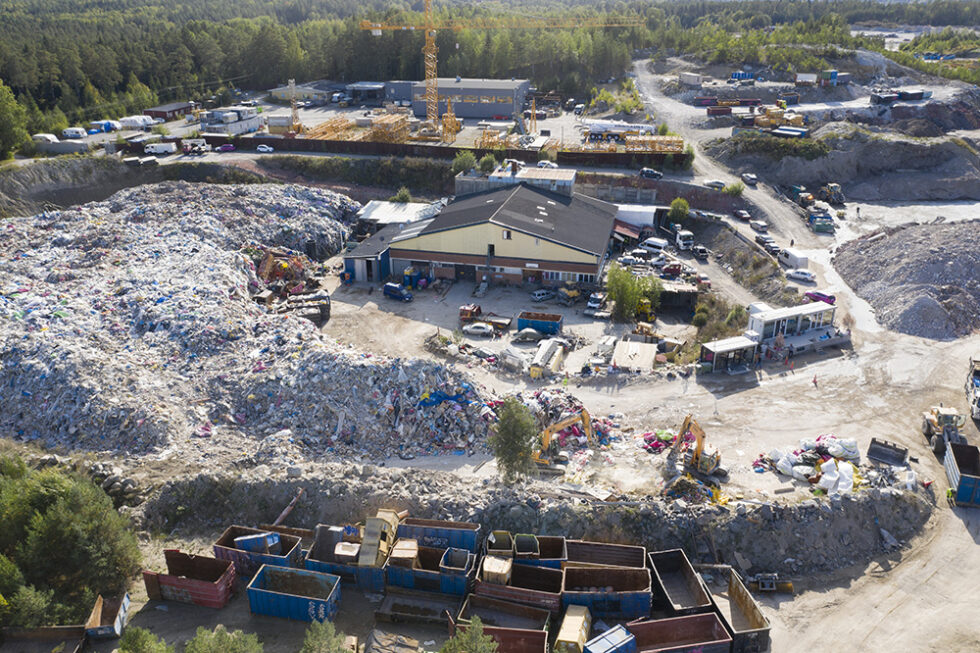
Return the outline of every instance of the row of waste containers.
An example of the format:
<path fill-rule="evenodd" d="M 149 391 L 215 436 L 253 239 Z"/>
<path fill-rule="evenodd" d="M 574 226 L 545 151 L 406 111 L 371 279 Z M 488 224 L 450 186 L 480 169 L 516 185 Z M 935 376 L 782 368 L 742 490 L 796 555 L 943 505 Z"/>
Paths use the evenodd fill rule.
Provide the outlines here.
<path fill-rule="evenodd" d="M 450 632 L 467 627 L 474 615 L 480 617 L 502 653 L 547 653 L 550 645 L 558 653 L 605 653 L 609 651 L 765 651 L 769 643 L 769 624 L 737 574 L 729 570 L 718 592 L 710 591 L 681 549 L 647 553 L 645 547 L 495 531 L 482 538 L 478 524 L 407 518 L 392 511 L 381 511 L 362 526 L 318 526 L 313 530 L 273 527 L 264 530 L 231 525 L 213 545 L 215 558 L 166 551 L 167 574 L 143 572 L 149 598 L 186 601 L 208 607 L 221 607 L 230 597 L 237 577 L 245 581 L 251 612 L 304 621 L 332 619 L 338 610 L 342 583 L 352 583 L 367 593 L 386 594 L 375 616 L 380 620 L 448 625 Z M 302 548 L 302 538 L 313 541 L 309 549 Z M 555 634 L 552 624 L 563 626 Z"/>

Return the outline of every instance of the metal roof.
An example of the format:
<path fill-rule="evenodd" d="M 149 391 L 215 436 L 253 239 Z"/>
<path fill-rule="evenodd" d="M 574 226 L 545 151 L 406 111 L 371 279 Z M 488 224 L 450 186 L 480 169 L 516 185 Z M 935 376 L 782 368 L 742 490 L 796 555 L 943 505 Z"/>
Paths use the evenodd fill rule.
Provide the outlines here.
<path fill-rule="evenodd" d="M 346 85 L 346 88 L 350 90 L 360 90 L 364 91 L 371 90 L 382 90 L 386 87 L 384 82 L 366 82 L 362 81 Z"/>
<path fill-rule="evenodd" d="M 750 318 L 760 319 L 764 322 L 794 317 L 810 315 L 826 311 L 835 309 L 835 306 L 821 301 L 817 301 L 797 306 L 786 307 L 760 311 L 754 314 L 750 314 Z"/>
<path fill-rule="evenodd" d="M 425 217 L 430 208 L 430 204 L 424 203 L 405 203 L 371 200 L 357 214 L 357 219 L 378 224 L 409 223 Z"/>
<path fill-rule="evenodd" d="M 390 224 L 363 241 L 352 251 L 344 256 L 344 258 L 373 258 L 379 255 L 389 247 L 394 237 L 400 234 L 402 230 L 401 225 L 397 224 Z"/>
<path fill-rule="evenodd" d="M 614 205 L 577 193 L 567 196 L 522 184 L 468 195 L 453 201 L 419 233 L 425 234 L 454 229 L 489 222 L 592 254 L 601 255 L 606 251 L 617 211 Z"/>
<path fill-rule="evenodd" d="M 703 343 L 702 347 L 716 354 L 720 354 L 745 349 L 758 347 L 758 343 L 744 336 L 736 336 L 729 338 Z"/>
<path fill-rule="evenodd" d="M 185 108 L 192 107 L 194 103 L 187 101 L 182 102 L 175 102 L 148 108 L 143 111 L 167 112 Z"/>
<path fill-rule="evenodd" d="M 438 78 L 438 86 L 441 91 L 449 91 L 455 89 L 466 90 L 464 89 L 479 90 L 513 91 L 524 85 L 529 84 L 529 80 L 523 79 L 508 80 L 500 79 L 462 78 L 458 80 L 455 78 Z M 424 85 L 424 81 L 415 81 L 413 85 Z"/>

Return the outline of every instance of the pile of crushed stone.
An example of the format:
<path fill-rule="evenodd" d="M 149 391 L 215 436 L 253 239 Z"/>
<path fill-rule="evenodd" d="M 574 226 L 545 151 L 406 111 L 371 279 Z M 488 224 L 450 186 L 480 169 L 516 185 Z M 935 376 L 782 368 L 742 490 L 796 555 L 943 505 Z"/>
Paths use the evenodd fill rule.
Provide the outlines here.
<path fill-rule="evenodd" d="M 492 414 L 475 389 L 454 371 L 430 362 L 376 357 L 325 339 L 310 321 L 272 312 L 252 299 L 257 277 L 252 253 L 256 244 L 322 260 L 338 252 L 349 234 L 348 224 L 359 205 L 344 196 L 324 190 L 288 185 L 225 186 L 168 182 L 124 190 L 104 201 L 4 222 L 0 234 L 0 380 L 0 435 L 49 446 L 93 451 L 186 456 L 187 460 L 222 462 L 224 458 L 287 462 L 325 453 L 376 456 L 438 453 L 483 440 Z"/>
<path fill-rule="evenodd" d="M 876 310 L 879 322 L 891 329 L 906 334 L 940 340 L 956 338 L 970 334 L 980 326 L 980 249 L 976 246 L 980 239 L 980 220 L 956 223 L 909 225 L 887 232 L 867 236 L 844 244 L 837 251 L 833 263 L 845 281 Z"/>

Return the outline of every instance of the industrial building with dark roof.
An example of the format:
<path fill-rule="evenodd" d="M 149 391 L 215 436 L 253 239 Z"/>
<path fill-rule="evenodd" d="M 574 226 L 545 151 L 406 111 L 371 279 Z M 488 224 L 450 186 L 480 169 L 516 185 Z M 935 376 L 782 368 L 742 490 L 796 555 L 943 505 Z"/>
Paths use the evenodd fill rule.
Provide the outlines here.
<path fill-rule="evenodd" d="M 497 282 L 519 283 L 529 281 L 554 285 L 566 280 L 592 282 L 599 278 L 606 260 L 617 209 L 614 205 L 578 193 L 568 196 L 522 185 L 474 194 L 453 201 L 435 217 L 416 223 L 392 239 L 390 246 L 392 269 L 411 266 L 428 269 L 433 277 L 475 280 L 485 275 Z"/>
<path fill-rule="evenodd" d="M 506 80 L 501 79 L 438 78 L 439 114 L 446 112 L 447 99 L 451 101 L 454 113 L 460 118 L 497 119 L 509 120 L 522 109 L 525 100 L 530 90 L 530 81 L 525 79 Z M 424 81 L 392 81 L 385 84 L 385 100 L 390 101 L 411 101 L 414 114 L 421 116 L 426 115 L 425 86 Z"/>

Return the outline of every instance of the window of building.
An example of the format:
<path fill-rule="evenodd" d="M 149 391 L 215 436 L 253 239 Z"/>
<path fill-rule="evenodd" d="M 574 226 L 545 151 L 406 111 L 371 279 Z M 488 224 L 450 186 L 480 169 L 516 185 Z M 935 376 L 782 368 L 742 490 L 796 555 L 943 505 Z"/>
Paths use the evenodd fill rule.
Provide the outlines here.
<path fill-rule="evenodd" d="M 508 96 L 498 96 L 497 98 L 497 102 L 503 104 L 508 104 L 513 102 L 513 98 L 512 98 Z"/>
<path fill-rule="evenodd" d="M 595 281 L 595 275 L 578 273 L 576 276 L 576 281 L 583 283 L 591 283 Z"/>
<path fill-rule="evenodd" d="M 543 279 L 550 281 L 556 281 L 561 279 L 561 273 L 556 271 L 543 271 Z"/>
<path fill-rule="evenodd" d="M 495 97 L 493 96 L 480 96 L 480 103 L 487 104 L 493 104 L 495 101 Z"/>
<path fill-rule="evenodd" d="M 504 229 L 506 230 L 502 230 L 502 236 L 503 240 L 511 240 L 512 238 L 512 234 L 511 230 L 508 230 Z"/>
<path fill-rule="evenodd" d="M 470 103 L 475 104 L 479 102 L 479 97 L 474 95 L 466 95 L 468 96 L 464 96 L 462 102 L 465 103 Z"/>

